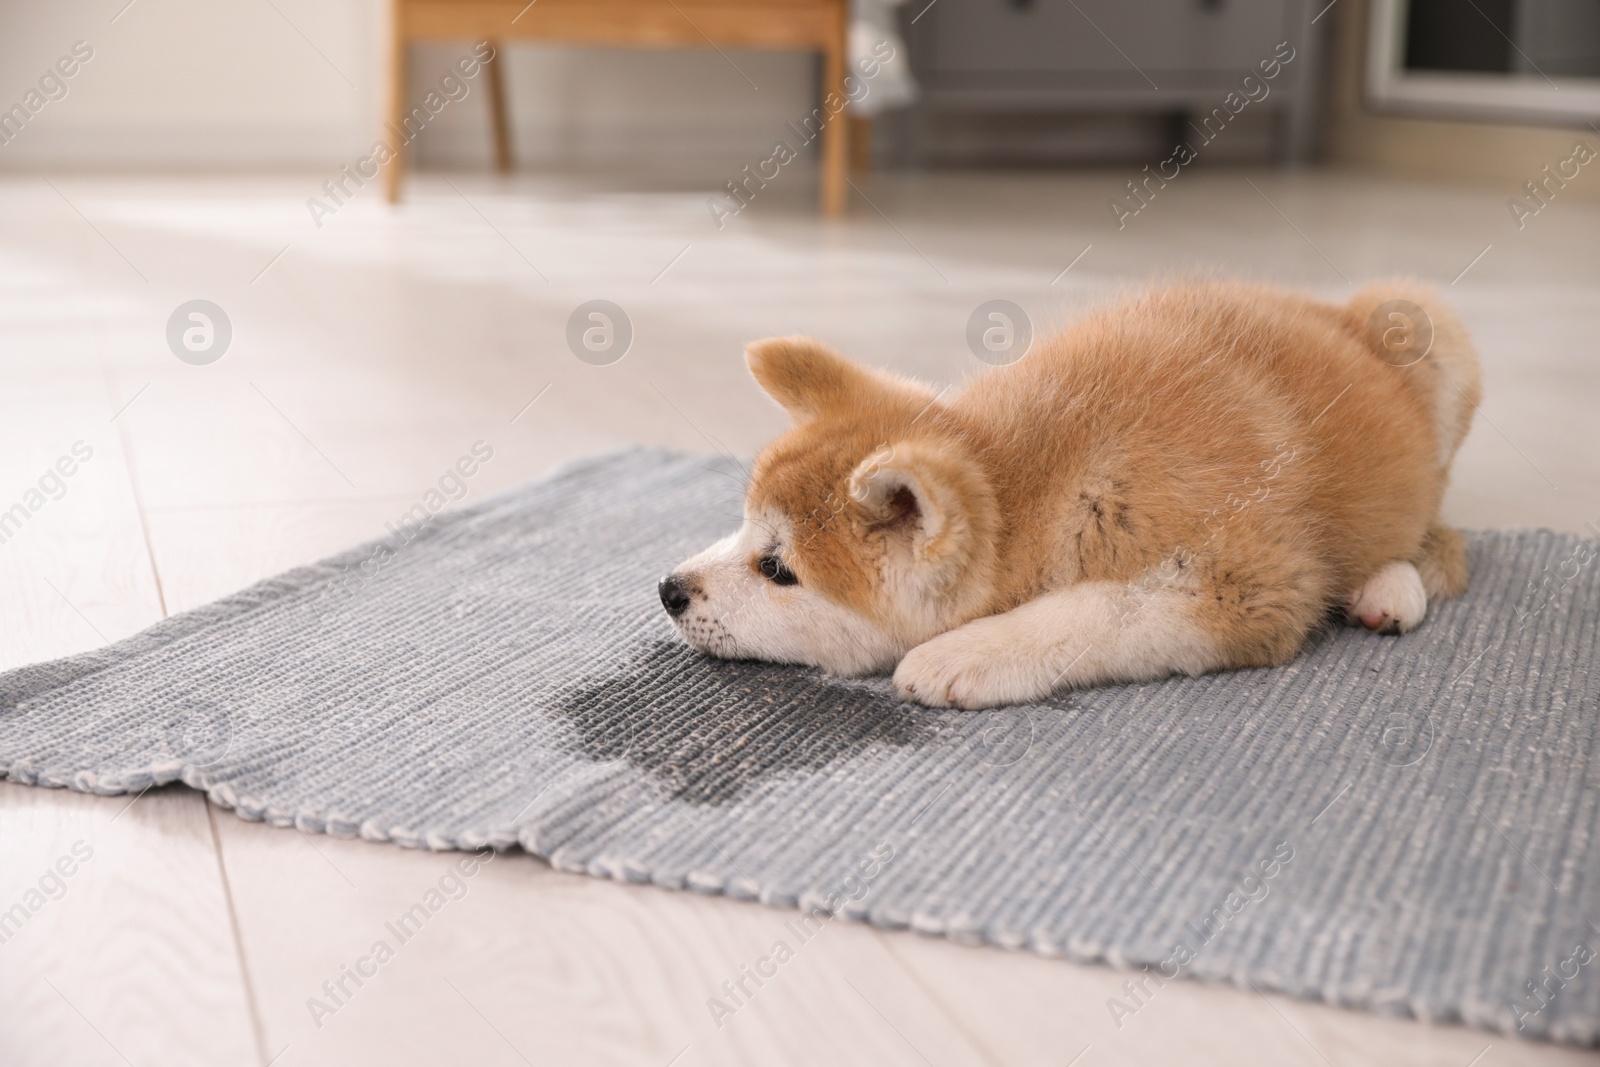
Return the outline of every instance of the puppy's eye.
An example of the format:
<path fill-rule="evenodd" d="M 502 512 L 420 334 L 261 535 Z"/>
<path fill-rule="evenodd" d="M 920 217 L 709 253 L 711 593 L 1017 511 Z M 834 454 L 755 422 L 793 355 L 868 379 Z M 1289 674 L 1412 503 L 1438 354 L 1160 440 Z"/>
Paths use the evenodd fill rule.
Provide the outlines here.
<path fill-rule="evenodd" d="M 758 567 L 763 577 L 778 585 L 791 586 L 798 583 L 798 578 L 783 562 L 780 558 L 774 555 L 768 555 L 761 558 L 758 562 Z"/>

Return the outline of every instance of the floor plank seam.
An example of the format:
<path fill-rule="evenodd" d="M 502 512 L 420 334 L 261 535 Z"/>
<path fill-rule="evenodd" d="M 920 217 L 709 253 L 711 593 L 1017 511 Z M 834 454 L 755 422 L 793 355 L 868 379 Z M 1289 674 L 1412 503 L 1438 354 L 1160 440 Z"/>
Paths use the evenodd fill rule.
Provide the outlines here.
<path fill-rule="evenodd" d="M 158 597 L 159 608 L 163 619 L 169 616 L 162 579 L 157 566 L 148 518 L 133 457 L 133 445 L 125 424 L 117 424 L 117 432 L 139 523 L 147 560 Z M 103 367 L 103 376 L 111 403 L 115 403 L 115 376 L 109 367 Z"/>
<path fill-rule="evenodd" d="M 242 936 L 242 932 L 228 874 L 217 824 L 215 806 L 201 797 L 206 809 L 209 828 L 240 972 L 260 1067 L 269 1067 L 282 1055 L 282 1051 L 269 1058 L 265 1030 Z"/>

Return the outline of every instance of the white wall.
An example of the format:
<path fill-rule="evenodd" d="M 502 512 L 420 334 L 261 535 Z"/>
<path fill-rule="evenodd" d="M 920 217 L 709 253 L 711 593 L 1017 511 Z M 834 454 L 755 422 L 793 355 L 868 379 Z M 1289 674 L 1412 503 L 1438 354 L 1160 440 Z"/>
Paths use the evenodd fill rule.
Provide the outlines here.
<path fill-rule="evenodd" d="M 382 119 L 386 77 L 382 62 L 388 5 L 381 0 L 136 0 L 125 9 L 126 0 L 0 0 L 0 112 L 19 102 L 78 40 L 87 41 L 95 54 L 66 84 L 67 96 L 47 102 L 9 143 L 0 144 L 0 170 L 62 168 L 318 168 L 346 161 L 371 143 Z M 512 44 L 506 69 L 519 161 L 578 164 L 635 158 L 745 151 L 780 135 L 783 122 L 809 111 L 815 66 L 811 57 L 790 53 L 730 52 L 729 56 L 759 90 L 715 51 L 580 50 Z M 488 157 L 482 78 L 464 101 L 448 105 L 418 143 L 422 163 L 480 162 Z M 420 46 L 411 53 L 411 83 L 417 96 L 471 46 Z"/>

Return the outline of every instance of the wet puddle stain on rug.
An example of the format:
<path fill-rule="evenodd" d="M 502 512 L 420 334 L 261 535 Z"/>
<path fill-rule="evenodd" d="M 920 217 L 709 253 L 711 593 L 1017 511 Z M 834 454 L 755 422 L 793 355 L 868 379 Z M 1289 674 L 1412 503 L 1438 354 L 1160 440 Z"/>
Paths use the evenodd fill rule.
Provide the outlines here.
<path fill-rule="evenodd" d="M 662 782 L 673 799 L 696 804 L 722 804 L 732 801 L 762 779 L 798 772 L 815 772 L 873 746 L 920 746 L 937 741 L 945 717 L 858 686 L 831 680 L 810 669 L 759 662 L 715 660 L 663 640 L 622 673 L 582 684 L 564 694 L 557 706 L 575 730 L 581 755 L 599 763 L 623 759 Z"/>

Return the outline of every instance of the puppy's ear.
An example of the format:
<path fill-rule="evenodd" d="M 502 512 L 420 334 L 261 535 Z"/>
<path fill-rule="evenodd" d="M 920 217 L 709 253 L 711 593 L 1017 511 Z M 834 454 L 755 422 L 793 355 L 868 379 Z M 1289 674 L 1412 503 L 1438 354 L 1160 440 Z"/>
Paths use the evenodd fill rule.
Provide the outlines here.
<path fill-rule="evenodd" d="M 994 511 L 992 491 L 980 466 L 954 444 L 920 441 L 901 443 L 877 451 L 858 464 L 848 480 L 848 493 L 858 509 L 858 517 L 868 531 L 881 533 L 908 550 L 915 563 L 959 567 L 989 552 Z"/>
<path fill-rule="evenodd" d="M 746 359 L 751 373 L 763 390 L 799 421 L 813 419 L 824 412 L 858 402 L 884 389 L 886 381 L 872 372 L 850 361 L 825 344 L 810 337 L 796 335 L 753 342 L 746 349 Z"/>

